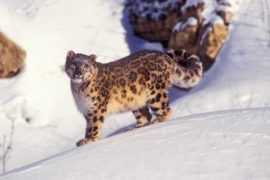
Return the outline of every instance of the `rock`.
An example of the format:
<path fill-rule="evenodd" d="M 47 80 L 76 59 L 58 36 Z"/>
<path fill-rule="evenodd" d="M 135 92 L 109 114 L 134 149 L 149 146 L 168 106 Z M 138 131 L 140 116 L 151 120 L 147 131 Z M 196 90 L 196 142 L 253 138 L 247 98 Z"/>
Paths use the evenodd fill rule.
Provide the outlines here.
<path fill-rule="evenodd" d="M 199 48 L 199 52 L 198 53 L 203 60 L 204 66 L 207 69 L 213 64 L 216 56 L 222 47 L 224 38 L 226 37 L 228 33 L 228 29 L 226 25 L 224 24 L 209 24 L 208 26 L 204 28 L 205 30 L 204 34 L 201 36 Z"/>
<path fill-rule="evenodd" d="M 202 2 L 197 3 L 199 4 L 195 4 L 191 6 L 185 7 L 187 8 L 183 7 L 182 6 L 181 11 L 184 13 L 181 16 L 181 20 L 187 20 L 191 17 L 195 17 L 198 21 L 198 24 L 201 24 L 203 21 L 203 17 L 201 16 L 201 12 L 204 10 L 205 6 L 206 5 Z"/>
<path fill-rule="evenodd" d="M 186 21 L 190 17 L 194 17 L 201 22 L 202 18 L 200 14 L 204 7 L 204 3 L 199 3 L 195 5 L 190 6 L 182 10 L 179 9 L 185 4 L 186 0 L 173 0 L 169 1 L 165 0 L 130 0 L 126 2 L 126 6 L 129 11 L 129 18 L 134 30 L 135 34 L 147 40 L 152 41 L 157 41 L 162 42 L 166 41 L 168 42 L 171 36 L 172 30 L 176 23 L 180 21 Z"/>
<path fill-rule="evenodd" d="M 218 5 L 217 11 L 217 15 L 219 15 L 224 21 L 225 25 L 227 25 L 228 26 L 233 15 L 232 11 L 233 11 L 230 5 L 220 5 L 219 7 Z"/>
<path fill-rule="evenodd" d="M 227 25 L 228 26 L 233 15 L 232 12 L 228 11 L 223 12 L 225 11 L 218 11 L 217 14 L 221 16 L 224 21 L 225 25 Z"/>
<path fill-rule="evenodd" d="M 185 0 L 173 0 L 169 1 L 165 0 L 130 0 L 126 2 L 126 6 L 129 12 L 129 18 L 135 34 L 147 40 L 152 41 L 164 42 L 165 40 L 167 43 L 171 35 L 172 30 L 176 23 L 182 20 L 186 20 L 185 15 L 179 10 L 184 4 Z M 198 8 L 190 8 L 184 14 L 191 14 L 195 16 L 194 17 L 198 16 Z"/>
<path fill-rule="evenodd" d="M 197 32 L 199 27 L 197 18 L 191 17 L 185 22 L 178 22 L 174 28 L 173 33 L 172 31 L 168 46 L 171 48 L 183 48 L 188 49 L 188 50 L 193 52 L 195 51 L 194 46 L 195 43 L 197 38 Z"/>
<path fill-rule="evenodd" d="M 24 62 L 26 56 L 26 52 L 14 42 L 8 38 L 2 33 L 0 31 L 0 78 L 4 78 L 11 77 L 17 74 L 21 68 Z"/>
<path fill-rule="evenodd" d="M 128 0 L 126 5 L 130 15 L 129 17 L 135 34 L 147 40 L 162 42 L 165 48 L 184 48 L 200 56 L 203 62 L 204 69 L 208 69 L 214 62 L 215 58 L 222 46 L 224 39 L 228 33 L 228 26 L 233 15 L 234 10 L 233 6 L 236 6 L 238 0 L 214 0 L 210 3 L 203 3 L 207 1 L 202 0 L 198 1 L 199 0 Z"/>
<path fill-rule="evenodd" d="M 170 15 L 166 16 L 160 16 L 159 20 L 153 21 L 148 18 L 142 17 L 130 17 L 130 20 L 134 30 L 134 33 L 139 36 L 147 40 L 152 41 L 160 41 L 160 42 L 164 41 L 168 41 L 168 40 L 170 37 L 173 26 L 175 25 L 178 19 L 176 13 L 171 13 Z"/>

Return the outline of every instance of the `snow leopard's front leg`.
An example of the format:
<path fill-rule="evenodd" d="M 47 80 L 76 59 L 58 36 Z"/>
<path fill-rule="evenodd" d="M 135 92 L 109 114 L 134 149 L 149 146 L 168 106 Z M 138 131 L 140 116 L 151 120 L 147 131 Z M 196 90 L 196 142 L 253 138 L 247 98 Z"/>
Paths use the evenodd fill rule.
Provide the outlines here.
<path fill-rule="evenodd" d="M 105 118 L 106 112 L 106 108 L 98 108 L 99 106 L 97 105 L 89 110 L 87 114 L 85 116 L 87 124 L 86 128 L 85 137 L 77 142 L 76 145 L 79 146 L 80 146 L 102 139 L 102 126 Z"/>

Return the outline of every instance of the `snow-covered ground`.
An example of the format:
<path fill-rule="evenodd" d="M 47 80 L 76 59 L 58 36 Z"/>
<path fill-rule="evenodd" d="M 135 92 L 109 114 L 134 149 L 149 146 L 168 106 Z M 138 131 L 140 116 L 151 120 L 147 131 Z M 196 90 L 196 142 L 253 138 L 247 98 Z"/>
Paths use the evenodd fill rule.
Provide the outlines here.
<path fill-rule="evenodd" d="M 96 53 L 99 62 L 108 62 L 122 57 L 138 49 L 162 49 L 160 44 L 146 42 L 133 36 L 130 26 L 123 10 L 123 0 L 93 0 L 89 1 L 81 0 L 16 0 L 8 1 L 0 0 L 0 30 L 24 47 L 28 53 L 25 66 L 22 72 L 15 78 L 0 80 L 0 146 L 2 138 L 5 134 L 9 142 L 12 121 L 14 124 L 14 132 L 12 136 L 12 148 L 6 160 L 6 170 L 11 172 L 4 174 L 0 179 L 156 179 L 270 179 L 270 98 L 270 45 L 270 41 L 266 5 L 267 0 L 254 1 L 250 0 L 242 1 L 240 11 L 235 13 L 229 35 L 214 65 L 204 76 L 200 84 L 192 90 L 187 92 L 172 88 L 170 95 L 172 115 L 169 121 L 136 130 L 126 133 L 122 133 L 124 129 L 134 124 L 135 120 L 130 112 L 107 116 L 103 129 L 104 139 L 80 148 L 75 148 L 75 142 L 83 137 L 85 121 L 80 113 L 76 110 L 69 86 L 69 81 L 63 70 L 67 50 L 89 54 Z"/>
<path fill-rule="evenodd" d="M 270 158 L 269 154 L 270 150 L 270 139 L 269 135 L 270 123 L 269 119 L 270 115 L 270 108 L 259 109 L 236 111 L 230 111 L 201 114 L 182 118 L 172 119 L 165 123 L 110 137 L 96 143 L 76 149 L 72 149 L 59 155 L 40 161 L 28 166 L 12 172 L 0 179 L 25 179 L 29 180 L 44 179 L 116 179 L 129 179 L 138 180 L 145 179 L 149 180 L 164 179 L 172 180 L 185 179 L 238 179 L 269 179 L 270 175 Z"/>

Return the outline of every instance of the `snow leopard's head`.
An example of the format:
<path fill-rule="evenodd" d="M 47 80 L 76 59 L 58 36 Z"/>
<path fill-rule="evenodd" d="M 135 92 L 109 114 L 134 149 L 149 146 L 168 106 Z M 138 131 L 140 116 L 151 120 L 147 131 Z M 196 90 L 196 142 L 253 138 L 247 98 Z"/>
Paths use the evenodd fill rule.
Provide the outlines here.
<path fill-rule="evenodd" d="M 93 74 L 94 68 L 93 64 L 94 64 L 96 59 L 96 55 L 93 54 L 88 56 L 83 54 L 77 54 L 73 51 L 68 51 L 66 59 L 65 67 L 65 71 L 72 81 L 72 82 L 77 83 L 81 83 L 87 81 Z"/>

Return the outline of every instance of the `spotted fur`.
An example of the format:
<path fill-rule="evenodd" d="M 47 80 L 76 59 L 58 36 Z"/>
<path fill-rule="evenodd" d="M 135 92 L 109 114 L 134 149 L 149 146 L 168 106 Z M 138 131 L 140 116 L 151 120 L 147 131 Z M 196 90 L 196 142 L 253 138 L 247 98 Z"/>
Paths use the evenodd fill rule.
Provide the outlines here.
<path fill-rule="evenodd" d="M 102 138 L 101 128 L 107 114 L 121 112 L 131 110 L 137 121 L 135 128 L 168 120 L 171 112 L 169 105 L 168 92 L 171 84 L 184 88 L 190 88 L 196 85 L 202 77 L 202 64 L 198 57 L 182 49 L 175 50 L 171 49 L 164 53 L 152 50 L 145 50 L 137 52 L 119 60 L 110 63 L 104 64 L 96 62 L 96 55 L 92 55 L 88 56 L 83 54 L 77 54 L 72 51 L 69 51 L 66 59 L 65 70 L 71 80 L 71 88 L 78 109 L 84 116 L 87 122 L 85 138 L 77 142 L 77 146 L 79 146 L 93 142 Z M 150 108 L 155 115 L 155 119 L 151 122 Z"/>

